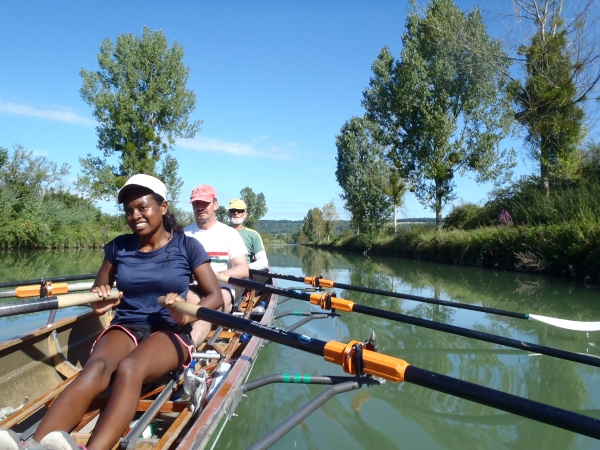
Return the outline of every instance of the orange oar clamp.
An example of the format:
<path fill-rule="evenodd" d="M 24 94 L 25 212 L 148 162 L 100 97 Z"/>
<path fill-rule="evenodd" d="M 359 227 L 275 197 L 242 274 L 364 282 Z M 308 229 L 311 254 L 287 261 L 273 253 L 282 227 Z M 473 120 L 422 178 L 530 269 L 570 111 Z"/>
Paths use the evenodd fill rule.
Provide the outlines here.
<path fill-rule="evenodd" d="M 386 355 L 378 353 L 376 351 L 368 349 L 369 344 L 354 340 L 347 344 L 334 341 L 329 341 L 324 348 L 324 358 L 326 361 L 341 365 L 345 372 L 359 376 L 365 374 L 381 377 L 388 380 L 396 382 L 403 382 L 405 370 L 409 365 L 406 361 Z"/>
<path fill-rule="evenodd" d="M 67 283 L 52 283 L 52 281 L 44 281 L 39 285 L 21 286 L 16 288 L 15 292 L 17 298 L 38 297 L 46 297 L 65 294 L 69 292 Z"/>
<path fill-rule="evenodd" d="M 346 312 L 353 312 L 354 302 L 340 298 L 336 298 L 335 293 L 331 294 L 326 292 L 324 293 L 314 293 L 310 294 L 310 303 L 312 304 L 319 305 L 322 309 L 327 310 L 338 310 Z"/>
<path fill-rule="evenodd" d="M 315 276 L 313 277 L 306 277 L 304 278 L 304 282 L 305 284 L 309 284 L 316 288 L 324 287 L 325 288 L 333 288 L 334 286 L 334 281 L 321 278 L 323 277 L 321 276 Z"/>

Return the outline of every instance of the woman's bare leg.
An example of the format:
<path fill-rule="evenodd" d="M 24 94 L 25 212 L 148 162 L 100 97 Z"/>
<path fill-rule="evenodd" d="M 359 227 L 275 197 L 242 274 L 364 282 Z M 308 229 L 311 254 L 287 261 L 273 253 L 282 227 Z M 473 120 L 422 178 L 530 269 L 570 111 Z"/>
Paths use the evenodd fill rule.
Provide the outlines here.
<path fill-rule="evenodd" d="M 123 359 L 119 363 L 114 377 L 111 396 L 105 409 L 100 416 L 88 444 L 89 450 L 104 450 L 111 449 L 118 440 L 135 415 L 140 397 L 142 385 L 154 381 L 164 375 L 181 367 L 189 358 L 188 350 L 174 334 L 165 332 L 159 332 L 149 337 Z"/>
<path fill-rule="evenodd" d="M 111 329 L 98 341 L 91 355 L 84 368 L 68 387 L 59 395 L 45 415 L 33 438 L 38 442 L 48 433 L 59 430 L 70 432 L 84 415 L 92 400 L 109 386 L 112 376 L 119 362 L 123 358 L 135 348 L 135 342 L 124 332 L 117 329 Z"/>

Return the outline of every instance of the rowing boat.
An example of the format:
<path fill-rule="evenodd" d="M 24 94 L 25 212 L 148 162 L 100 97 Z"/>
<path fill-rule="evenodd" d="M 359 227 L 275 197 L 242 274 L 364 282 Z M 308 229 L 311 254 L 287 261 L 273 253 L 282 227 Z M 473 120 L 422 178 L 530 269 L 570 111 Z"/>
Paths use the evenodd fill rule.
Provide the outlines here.
<path fill-rule="evenodd" d="M 185 369 L 167 376 L 158 383 L 146 386 L 139 401 L 136 417 L 115 448 L 140 449 L 201 449 L 217 437 L 217 428 L 226 416 L 236 395 L 247 376 L 261 346 L 262 339 L 249 336 L 233 329 L 217 327 L 196 348 L 194 355 L 195 365 L 193 371 Z M 114 312 L 110 311 L 100 317 L 90 312 L 56 321 L 52 312 L 48 325 L 0 343 L 0 430 L 14 430 L 24 441 L 33 435 L 45 412 L 55 399 L 77 375 L 87 360 L 93 342 L 110 323 Z M 266 292 L 246 291 L 237 304 L 234 316 L 255 319 L 265 326 L 272 322 L 278 296 Z M 105 392 L 94 400 L 80 422 L 70 433 L 79 444 L 86 444 L 109 395 Z M 265 302 L 264 315 L 260 319 L 252 316 L 252 312 L 261 302 Z M 199 391 L 190 395 L 188 386 L 199 379 L 205 382 L 194 384 Z"/>

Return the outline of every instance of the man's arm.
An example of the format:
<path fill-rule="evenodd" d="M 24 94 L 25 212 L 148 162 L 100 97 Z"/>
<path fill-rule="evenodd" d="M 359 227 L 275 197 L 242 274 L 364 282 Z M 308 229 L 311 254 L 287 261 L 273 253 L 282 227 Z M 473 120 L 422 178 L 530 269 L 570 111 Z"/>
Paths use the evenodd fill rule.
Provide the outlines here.
<path fill-rule="evenodd" d="M 266 253 L 267 252 L 263 250 L 258 252 L 255 255 L 256 260 L 248 265 L 251 269 L 259 270 L 263 270 L 268 269 L 269 265 Z"/>
<path fill-rule="evenodd" d="M 228 264 L 228 269 L 224 271 L 218 272 L 221 274 L 237 278 L 244 279 L 249 277 L 249 268 L 246 262 L 246 255 L 244 254 L 235 257 L 230 260 Z"/>

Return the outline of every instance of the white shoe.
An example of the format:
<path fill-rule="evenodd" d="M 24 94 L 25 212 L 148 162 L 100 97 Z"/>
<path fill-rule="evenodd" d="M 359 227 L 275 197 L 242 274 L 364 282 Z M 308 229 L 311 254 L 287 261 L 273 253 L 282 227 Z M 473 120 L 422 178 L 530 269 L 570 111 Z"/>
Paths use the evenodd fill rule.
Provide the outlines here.
<path fill-rule="evenodd" d="M 11 430 L 0 430 L 0 450 L 19 450 L 21 443 L 19 436 Z"/>
<path fill-rule="evenodd" d="M 41 439 L 40 444 L 44 449 L 49 450 L 80 450 L 80 448 L 70 434 L 64 431 L 55 431 L 48 434 L 43 438 Z"/>

